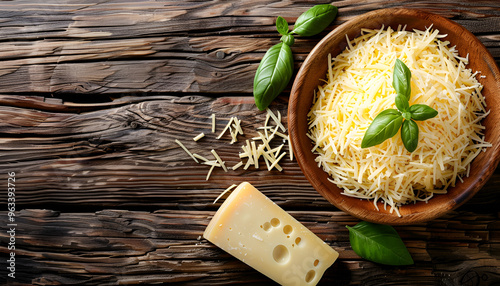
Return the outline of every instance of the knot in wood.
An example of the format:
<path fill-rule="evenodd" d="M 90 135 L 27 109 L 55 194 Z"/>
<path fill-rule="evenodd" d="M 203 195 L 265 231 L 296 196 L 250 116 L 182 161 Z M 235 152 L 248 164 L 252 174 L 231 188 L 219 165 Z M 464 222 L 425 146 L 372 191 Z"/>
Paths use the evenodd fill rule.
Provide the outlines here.
<path fill-rule="evenodd" d="M 90 138 L 88 139 L 89 145 L 90 146 L 95 147 L 99 146 L 102 142 L 102 139 L 99 137 L 92 137 L 94 138 Z"/>
<path fill-rule="evenodd" d="M 129 124 L 129 126 L 133 129 L 137 129 L 141 127 L 143 125 L 139 122 L 135 121 L 131 121 Z"/>
<path fill-rule="evenodd" d="M 222 51 L 217 51 L 216 54 L 216 58 L 219 59 L 224 59 L 225 55 L 226 54 Z"/>
<path fill-rule="evenodd" d="M 480 280 L 480 276 L 479 275 L 476 271 L 473 270 L 469 270 L 461 279 L 461 285 L 468 286 L 475 286 L 479 285 Z"/>

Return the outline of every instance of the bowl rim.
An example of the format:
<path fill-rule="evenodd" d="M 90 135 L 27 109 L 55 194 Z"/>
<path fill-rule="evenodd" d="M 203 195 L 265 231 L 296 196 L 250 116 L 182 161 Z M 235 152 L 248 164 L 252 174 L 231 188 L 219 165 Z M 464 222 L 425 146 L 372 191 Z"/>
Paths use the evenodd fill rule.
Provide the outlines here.
<path fill-rule="evenodd" d="M 317 61 L 317 56 L 332 38 L 342 35 L 345 43 L 345 36 L 364 21 L 376 19 L 382 14 L 391 15 L 395 17 L 415 17 L 435 25 L 434 21 L 439 20 L 438 29 L 441 24 L 456 28 L 461 37 L 465 38 L 478 48 L 483 53 L 482 57 L 486 62 L 497 84 L 496 88 L 500 91 L 500 72 L 494 59 L 484 45 L 469 31 L 459 24 L 439 15 L 417 9 L 397 8 L 385 8 L 376 10 L 359 15 L 340 25 L 329 33 L 313 48 L 304 61 L 294 80 L 290 95 L 288 111 L 288 126 L 292 148 L 297 161 L 304 175 L 315 189 L 332 204 L 338 208 L 362 220 L 385 224 L 400 225 L 419 223 L 431 220 L 441 216 L 463 204 L 479 191 L 493 174 L 500 160 L 500 141 L 495 138 L 495 142 L 486 152 L 488 157 L 480 175 L 468 180 L 470 187 L 448 199 L 443 199 L 447 194 L 432 198 L 427 202 L 418 202 L 414 204 L 407 204 L 400 207 L 402 217 L 383 209 L 383 205 L 379 200 L 378 205 L 380 210 L 376 209 L 372 200 L 363 200 L 340 194 L 341 190 L 333 183 L 325 184 L 325 176 L 330 177 L 320 166 L 313 167 L 305 162 L 313 154 L 311 150 L 312 144 L 309 139 L 309 146 L 297 134 L 304 131 L 304 123 L 307 127 L 307 115 L 305 122 L 301 122 L 302 116 L 296 112 L 299 105 L 305 105 L 299 99 L 304 89 L 303 80 L 307 75 L 308 69 Z M 412 211 L 412 205 L 424 205 L 424 211 Z M 353 205 L 346 204 L 354 200 L 365 201 L 362 208 L 357 204 Z M 500 102 L 500 94 L 495 97 L 493 93 L 493 100 Z M 500 127 L 491 132 L 497 133 Z M 312 99 L 307 109 L 308 111 L 312 103 Z M 407 213 L 402 210 L 411 209 Z M 372 204 L 371 209 L 367 203 Z M 457 185 L 462 184 L 458 180 Z"/>

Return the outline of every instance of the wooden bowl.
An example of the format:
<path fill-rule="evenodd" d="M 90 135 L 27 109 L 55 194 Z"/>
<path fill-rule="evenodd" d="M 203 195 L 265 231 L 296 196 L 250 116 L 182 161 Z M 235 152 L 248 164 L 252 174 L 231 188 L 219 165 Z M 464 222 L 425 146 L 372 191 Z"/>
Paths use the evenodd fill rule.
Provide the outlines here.
<path fill-rule="evenodd" d="M 316 190 L 336 207 L 360 219 L 377 223 L 398 225 L 422 222 L 436 218 L 461 205 L 479 191 L 495 170 L 500 157 L 500 97 L 500 72 L 493 58 L 481 42 L 471 33 L 459 24 L 440 16 L 422 11 L 396 8 L 376 10 L 357 17 L 341 25 L 323 38 L 310 53 L 299 70 L 293 85 L 290 97 L 288 115 L 288 123 L 292 146 L 299 164 L 305 176 Z M 463 178 L 463 183 L 458 182 L 455 187 L 449 188 L 447 194 L 436 195 L 428 201 L 400 206 L 401 217 L 384 209 L 381 202 L 377 211 L 372 200 L 363 200 L 342 195 L 340 189 L 328 180 L 329 175 L 319 167 L 315 161 L 316 155 L 311 152 L 313 146 L 306 134 L 308 130 L 307 114 L 311 107 L 315 89 L 326 76 L 327 66 L 327 57 L 329 53 L 334 57 L 346 48 L 346 36 L 352 39 L 360 35 L 361 28 L 368 28 L 372 29 L 391 26 L 395 30 L 400 25 L 407 25 L 406 30 L 418 29 L 423 30 L 431 26 L 447 36 L 444 40 L 450 41 L 450 46 L 456 45 L 461 57 L 469 56 L 469 67 L 487 77 L 477 79 L 484 85 L 483 94 L 486 99 L 487 107 L 492 112 L 481 122 L 485 127 L 485 137 L 493 146 L 488 148 L 473 160 L 469 176 Z"/>

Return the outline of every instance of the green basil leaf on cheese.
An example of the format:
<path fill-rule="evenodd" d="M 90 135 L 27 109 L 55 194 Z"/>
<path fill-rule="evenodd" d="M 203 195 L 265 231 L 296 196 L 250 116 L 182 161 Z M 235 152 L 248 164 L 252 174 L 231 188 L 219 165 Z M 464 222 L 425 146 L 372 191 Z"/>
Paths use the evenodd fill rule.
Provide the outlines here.
<path fill-rule="evenodd" d="M 410 114 L 411 112 L 411 118 L 418 121 L 421 121 L 433 118 L 433 117 L 437 116 L 438 112 L 432 108 L 424 104 L 413 104 L 409 109 Z"/>
<path fill-rule="evenodd" d="M 408 101 L 410 100 L 411 90 L 411 72 L 407 66 L 400 59 L 396 59 L 393 72 L 393 86 L 397 93 L 402 95 L 406 97 Z"/>
<path fill-rule="evenodd" d="M 419 131 L 417 123 L 410 119 L 411 120 L 405 120 L 402 125 L 401 130 L 401 136 L 403 143 L 405 147 L 409 152 L 413 152 L 417 147 L 418 143 Z"/>
<path fill-rule="evenodd" d="M 362 140 L 361 147 L 366 148 L 374 146 L 380 144 L 386 140 L 394 136 L 399 130 L 401 126 L 403 121 L 403 117 L 401 113 L 397 110 L 393 109 L 387 109 L 378 114 L 374 119 L 368 128 Z"/>
<path fill-rule="evenodd" d="M 409 102 L 407 98 L 402 94 L 400 94 L 398 93 L 395 98 L 395 104 L 398 110 L 403 113 L 409 110 Z"/>

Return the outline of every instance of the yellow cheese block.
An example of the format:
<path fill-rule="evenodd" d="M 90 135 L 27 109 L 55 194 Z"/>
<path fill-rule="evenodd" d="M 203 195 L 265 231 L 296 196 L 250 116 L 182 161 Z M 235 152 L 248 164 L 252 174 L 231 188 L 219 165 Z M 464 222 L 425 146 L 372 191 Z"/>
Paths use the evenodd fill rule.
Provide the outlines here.
<path fill-rule="evenodd" d="M 236 188 L 220 207 L 206 229 L 203 236 L 208 240 L 245 263 L 282 285 L 316 285 L 327 268 L 331 266 L 338 257 L 338 253 L 308 229 L 264 195 L 249 183 L 243 182 Z"/>

